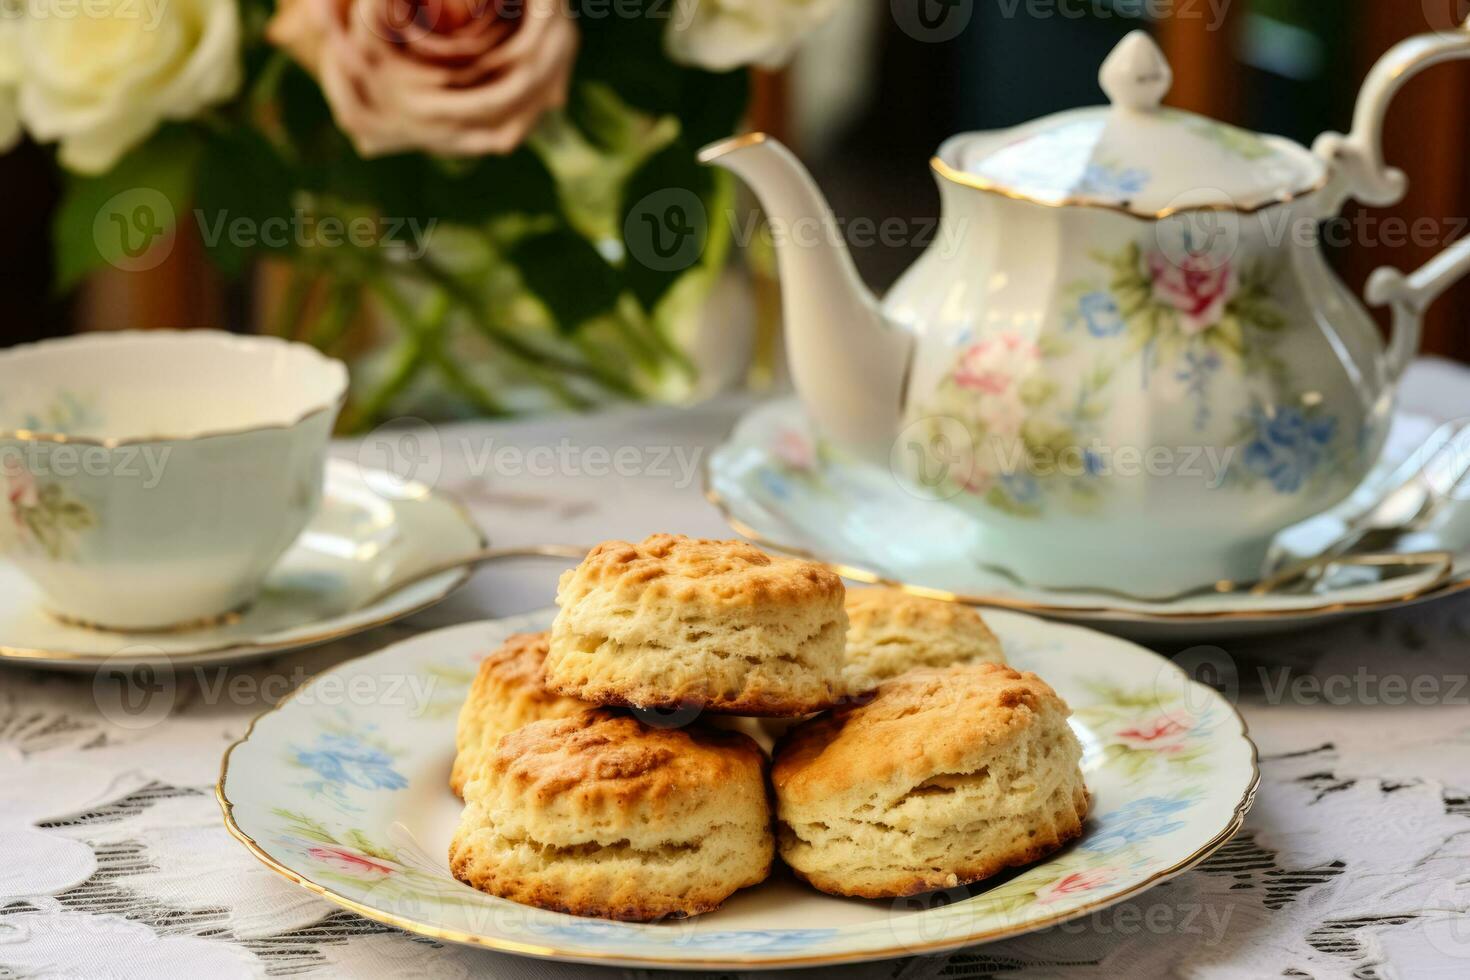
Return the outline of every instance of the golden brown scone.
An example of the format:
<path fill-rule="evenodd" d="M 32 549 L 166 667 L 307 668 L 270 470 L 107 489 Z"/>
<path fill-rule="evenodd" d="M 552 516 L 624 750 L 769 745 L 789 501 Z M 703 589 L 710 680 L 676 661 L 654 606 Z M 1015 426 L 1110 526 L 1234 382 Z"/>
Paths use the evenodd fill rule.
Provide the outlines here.
<path fill-rule="evenodd" d="M 549 718 L 565 717 L 587 709 L 587 703 L 545 691 L 541 683 L 541 668 L 548 649 L 549 632 L 512 635 L 496 650 L 483 659 L 459 716 L 456 737 L 456 754 L 450 778 L 451 791 L 462 798 L 464 785 L 486 761 L 502 736 L 531 722 Z"/>
<path fill-rule="evenodd" d="M 779 852 L 787 863 L 816 888 L 834 894 L 873 898 L 902 896 L 973 882 L 1044 857 L 1079 835 L 1090 802 L 1079 765 L 1082 749 L 1067 723 L 1068 705 L 1038 677 L 1003 666 L 986 664 L 916 670 L 881 684 L 871 702 L 832 713 L 797 727 L 776 749 L 772 777 L 777 798 Z"/>
<path fill-rule="evenodd" d="M 965 605 L 921 597 L 890 588 L 867 588 L 848 591 L 845 605 L 849 620 L 844 675 L 850 693 L 870 691 L 880 682 L 918 667 L 943 667 L 958 663 L 1006 663 L 1000 644 L 977 610 Z"/>
<path fill-rule="evenodd" d="M 482 891 L 522 903 L 573 914 L 636 921 L 700 914 L 713 910 L 735 891 L 766 879 L 774 856 L 770 806 L 761 751 L 744 735 L 701 728 L 657 729 L 614 709 L 593 709 L 575 717 L 535 722 L 501 739 L 484 776 L 466 787 L 467 805 L 449 851 L 450 867 L 458 879 Z"/>
<path fill-rule="evenodd" d="M 596 547 L 578 567 L 565 573 L 560 580 L 549 655 L 544 665 L 547 689 L 597 704 L 657 708 L 697 705 L 711 712 L 763 716 L 801 716 L 826 708 L 841 696 L 846 623 L 843 582 L 837 575 L 814 563 L 771 556 L 744 542 L 693 539 L 657 534 L 637 544 L 613 540 Z"/>

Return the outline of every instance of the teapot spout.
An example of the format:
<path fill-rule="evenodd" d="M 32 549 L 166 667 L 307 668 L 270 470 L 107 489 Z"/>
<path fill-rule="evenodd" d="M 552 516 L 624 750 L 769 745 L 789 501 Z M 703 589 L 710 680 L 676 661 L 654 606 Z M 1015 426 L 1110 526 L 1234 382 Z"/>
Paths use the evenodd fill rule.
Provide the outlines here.
<path fill-rule="evenodd" d="M 913 342 L 911 335 L 888 324 L 876 300 L 859 276 L 830 207 L 806 169 L 783 144 L 758 132 L 713 144 L 701 150 L 699 161 L 724 167 L 748 183 L 760 201 L 776 236 L 787 351 L 795 386 L 813 420 L 825 435 L 851 448 L 885 454 L 897 431 Z"/>

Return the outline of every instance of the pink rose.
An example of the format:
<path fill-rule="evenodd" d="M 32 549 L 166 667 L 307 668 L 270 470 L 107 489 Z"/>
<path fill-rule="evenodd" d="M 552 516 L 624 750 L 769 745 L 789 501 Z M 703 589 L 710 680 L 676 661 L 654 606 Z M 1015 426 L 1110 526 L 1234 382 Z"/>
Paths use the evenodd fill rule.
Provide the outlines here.
<path fill-rule="evenodd" d="M 1173 716 L 1164 715 L 1131 726 L 1116 732 L 1116 736 L 1125 746 L 1137 750 L 1173 753 L 1181 750 L 1193 727 L 1189 720 Z"/>
<path fill-rule="evenodd" d="M 1234 269 L 1227 260 L 1215 265 L 1209 257 L 1191 256 L 1178 263 L 1162 253 L 1155 252 L 1148 256 L 1147 263 L 1154 299 L 1178 311 L 1181 328 L 1186 335 L 1199 335 L 1219 322 L 1238 285 Z"/>
<path fill-rule="evenodd" d="M 580 35 L 561 0 L 281 0 L 266 35 L 319 78 L 337 122 L 364 157 L 423 150 L 448 157 L 511 153 L 521 144 L 545 111 L 564 104 Z"/>

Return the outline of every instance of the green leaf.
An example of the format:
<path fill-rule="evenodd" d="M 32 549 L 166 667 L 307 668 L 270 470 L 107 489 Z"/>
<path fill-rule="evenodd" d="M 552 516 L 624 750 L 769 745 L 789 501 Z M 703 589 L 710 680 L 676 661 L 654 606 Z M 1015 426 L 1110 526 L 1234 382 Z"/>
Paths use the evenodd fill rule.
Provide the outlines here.
<path fill-rule="evenodd" d="M 745 70 L 721 73 L 686 71 L 678 112 L 683 140 L 694 149 L 728 136 L 736 131 L 749 104 L 749 76 Z"/>
<path fill-rule="evenodd" d="M 298 223 L 293 207 L 293 196 L 298 180 L 276 150 L 258 131 L 242 126 L 212 136 L 204 153 L 197 190 L 195 218 L 207 250 L 216 265 L 228 275 L 240 275 L 252 253 L 260 251 L 285 251 L 295 248 L 302 240 L 309 240 L 313 230 Z"/>
<path fill-rule="evenodd" d="M 664 55 L 663 38 L 670 18 L 677 15 L 676 4 L 667 0 L 620 0 L 613 10 L 605 0 L 575 0 L 573 14 L 582 30 L 583 38 L 574 76 L 576 82 L 591 81 L 603 82 L 627 104 L 655 115 L 678 113 L 683 88 L 682 77 L 686 71 Z"/>
<path fill-rule="evenodd" d="M 628 285 L 645 309 L 651 312 L 674 283 L 702 259 L 708 241 L 710 220 L 707 209 L 715 188 L 715 172 L 698 164 L 694 150 L 680 138 L 646 160 L 630 178 L 625 188 L 620 224 L 627 250 L 624 274 Z"/>
<path fill-rule="evenodd" d="M 618 273 L 586 239 L 567 228 L 526 237 L 517 243 L 511 254 L 527 288 L 548 307 L 561 333 L 572 334 L 585 322 L 612 309 L 621 291 Z"/>
<path fill-rule="evenodd" d="M 145 250 L 171 231 L 187 205 L 200 155 L 199 134 L 181 125 L 165 128 L 122 158 L 110 172 L 96 177 L 67 176 L 63 197 L 52 223 L 57 290 L 69 290 L 94 269 L 109 263 L 125 269 L 135 260 L 146 261 Z"/>

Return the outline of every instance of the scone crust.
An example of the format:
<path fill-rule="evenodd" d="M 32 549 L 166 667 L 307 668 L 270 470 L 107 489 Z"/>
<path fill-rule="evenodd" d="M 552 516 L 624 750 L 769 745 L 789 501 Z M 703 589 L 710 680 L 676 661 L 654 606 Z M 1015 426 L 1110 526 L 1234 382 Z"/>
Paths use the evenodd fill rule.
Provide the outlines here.
<path fill-rule="evenodd" d="M 845 691 L 841 674 L 846 635 L 845 589 L 839 576 L 814 563 L 772 556 L 745 542 L 656 535 L 636 544 L 617 540 L 597 546 L 578 567 L 561 576 L 557 599 L 559 610 L 544 671 L 548 690 L 597 704 L 645 708 L 697 706 L 716 713 L 790 717 L 814 713 L 836 703 Z"/>
<path fill-rule="evenodd" d="M 766 879 L 774 856 L 770 800 L 760 749 L 745 735 L 701 728 L 656 729 L 612 709 L 595 709 L 574 717 L 537 722 L 502 738 L 485 776 L 466 787 L 467 808 L 449 850 L 450 866 L 456 878 L 484 892 L 518 902 L 572 914 L 635 921 L 694 915 L 714 910 L 735 891 Z"/>
<path fill-rule="evenodd" d="M 1068 706 L 1040 677 L 1000 665 L 969 664 L 939 669 L 919 669 L 881 684 L 871 702 L 837 711 L 795 728 L 777 747 L 771 775 L 777 799 L 780 853 L 797 874 L 824 892 L 870 898 L 895 897 L 969 883 L 1045 857 L 1079 835 L 1090 803 L 1080 769 L 1081 746 L 1067 724 Z"/>
<path fill-rule="evenodd" d="M 1000 642 L 975 608 L 960 603 L 943 601 L 910 594 L 898 589 L 877 587 L 849 590 L 845 601 L 849 621 L 844 676 L 849 692 L 856 694 L 871 690 L 880 682 L 917 668 L 944 667 L 959 663 L 1006 663 Z"/>
<path fill-rule="evenodd" d="M 464 786 L 478 769 L 488 761 L 501 736 L 535 721 L 569 716 L 587 710 L 589 704 L 544 690 L 541 680 L 542 665 L 549 647 L 550 632 L 514 635 L 482 660 L 459 716 L 456 734 L 456 754 L 450 778 L 451 791 L 462 798 Z"/>

